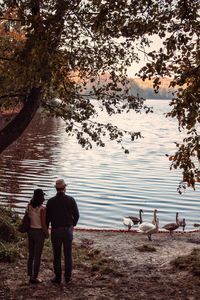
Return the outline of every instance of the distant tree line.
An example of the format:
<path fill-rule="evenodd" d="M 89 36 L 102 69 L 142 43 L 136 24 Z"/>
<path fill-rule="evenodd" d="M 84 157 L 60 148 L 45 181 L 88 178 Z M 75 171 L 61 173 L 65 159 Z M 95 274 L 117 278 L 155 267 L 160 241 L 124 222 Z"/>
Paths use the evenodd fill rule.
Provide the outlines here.
<path fill-rule="evenodd" d="M 173 89 L 169 90 L 169 88 L 161 86 L 157 92 L 156 93 L 151 84 L 148 86 L 144 84 L 138 84 L 135 79 L 130 79 L 130 81 L 129 85 L 130 85 L 129 93 L 134 96 L 138 95 L 143 98 L 148 99 L 172 99 L 173 95 Z"/>

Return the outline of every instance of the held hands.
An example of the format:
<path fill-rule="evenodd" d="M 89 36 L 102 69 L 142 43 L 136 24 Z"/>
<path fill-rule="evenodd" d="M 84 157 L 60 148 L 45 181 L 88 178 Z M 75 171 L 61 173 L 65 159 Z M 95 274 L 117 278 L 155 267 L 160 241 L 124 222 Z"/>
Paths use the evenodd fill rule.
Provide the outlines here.
<path fill-rule="evenodd" d="M 45 227 L 47 226 L 43 227 L 43 231 L 45 236 L 45 239 L 48 239 L 49 237 L 49 232 L 47 227 Z"/>
<path fill-rule="evenodd" d="M 45 232 L 45 239 L 48 239 L 49 237 L 49 233 L 47 232 L 49 231 Z"/>

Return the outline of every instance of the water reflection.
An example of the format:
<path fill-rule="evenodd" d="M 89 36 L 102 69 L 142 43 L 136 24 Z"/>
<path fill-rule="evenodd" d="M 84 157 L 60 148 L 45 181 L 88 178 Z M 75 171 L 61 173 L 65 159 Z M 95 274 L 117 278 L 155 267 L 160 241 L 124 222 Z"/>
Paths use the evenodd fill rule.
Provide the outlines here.
<path fill-rule="evenodd" d="M 34 188 L 39 186 L 45 190 L 48 189 L 48 186 L 53 184 L 56 176 L 51 176 L 51 167 L 54 163 L 55 157 L 54 149 L 60 147 L 59 132 L 61 129 L 60 120 L 55 118 L 47 118 L 39 112 L 33 120 L 22 136 L 7 149 L 0 158 L 0 169 L 1 187 L 0 185 L 1 202 L 9 203 L 12 206 L 23 207 L 23 203 L 26 203 L 30 198 Z"/>

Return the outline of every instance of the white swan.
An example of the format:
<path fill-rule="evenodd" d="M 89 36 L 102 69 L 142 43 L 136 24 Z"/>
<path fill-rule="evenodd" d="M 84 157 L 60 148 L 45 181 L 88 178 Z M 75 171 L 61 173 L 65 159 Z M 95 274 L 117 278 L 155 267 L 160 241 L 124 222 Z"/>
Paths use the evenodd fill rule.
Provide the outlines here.
<path fill-rule="evenodd" d="M 130 230 L 133 225 L 133 221 L 129 218 L 128 217 L 124 217 L 123 220 L 123 224 L 128 227 L 128 232 Z"/>
<path fill-rule="evenodd" d="M 153 223 L 150 223 L 144 222 L 139 225 L 138 230 L 143 233 L 146 234 L 147 234 L 149 240 L 151 241 L 152 239 L 151 240 L 151 235 L 158 232 L 159 226 L 159 220 L 156 215 L 157 211 L 157 209 L 155 209 L 154 212 L 154 216 L 152 222 Z"/>

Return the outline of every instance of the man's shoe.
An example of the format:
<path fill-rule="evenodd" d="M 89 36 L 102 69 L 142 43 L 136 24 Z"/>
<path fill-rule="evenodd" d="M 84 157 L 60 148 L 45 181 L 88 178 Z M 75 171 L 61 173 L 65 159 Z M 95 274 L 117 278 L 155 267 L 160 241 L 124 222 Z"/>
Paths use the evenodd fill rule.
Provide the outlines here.
<path fill-rule="evenodd" d="M 42 280 L 35 278 L 30 278 L 29 283 L 35 284 L 42 283 Z"/>
<path fill-rule="evenodd" d="M 61 284 L 61 279 L 56 277 L 55 276 L 52 280 L 51 278 L 51 282 L 57 284 Z"/>

